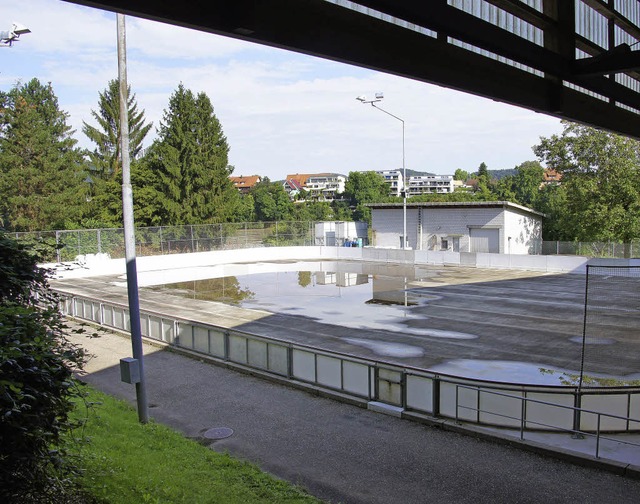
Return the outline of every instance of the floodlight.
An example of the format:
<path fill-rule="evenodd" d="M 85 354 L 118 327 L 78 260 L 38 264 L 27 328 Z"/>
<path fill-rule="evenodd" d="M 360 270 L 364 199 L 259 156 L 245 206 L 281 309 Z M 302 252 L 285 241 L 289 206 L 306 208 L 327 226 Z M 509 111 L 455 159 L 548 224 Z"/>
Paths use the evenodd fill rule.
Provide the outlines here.
<path fill-rule="evenodd" d="M 356 99 L 362 102 L 365 102 L 366 101 L 366 97 L 365 95 L 361 95 L 356 98 Z"/>
<path fill-rule="evenodd" d="M 376 92 L 375 94 L 375 98 L 380 100 L 384 98 L 383 92 Z"/>
<path fill-rule="evenodd" d="M 16 22 L 13 22 L 12 28 L 12 32 L 17 35 L 21 35 L 26 33 L 30 33 L 32 31 L 20 23 Z"/>

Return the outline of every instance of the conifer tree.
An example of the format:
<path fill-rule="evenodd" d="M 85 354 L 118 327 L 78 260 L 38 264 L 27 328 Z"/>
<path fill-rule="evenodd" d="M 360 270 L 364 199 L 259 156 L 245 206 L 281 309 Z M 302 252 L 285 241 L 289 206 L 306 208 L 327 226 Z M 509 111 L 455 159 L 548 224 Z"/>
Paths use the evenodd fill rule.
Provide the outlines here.
<path fill-rule="evenodd" d="M 119 82 L 116 78 L 108 82 L 107 88 L 99 94 L 98 111 L 92 110 L 91 114 L 97 123 L 97 127 L 84 122 L 82 131 L 96 146 L 95 150 L 89 154 L 93 167 L 94 174 L 103 179 L 113 178 L 120 171 L 120 111 Z M 142 143 L 153 124 L 145 124 L 144 111 L 139 111 L 135 95 L 130 92 L 132 87 L 128 86 L 128 112 L 129 134 L 130 158 L 133 160 L 137 158 L 142 148 Z"/>
<path fill-rule="evenodd" d="M 232 221 L 239 201 L 239 194 L 229 179 L 232 169 L 228 163 L 229 147 L 221 125 L 206 94 L 200 93 L 196 96 L 181 84 L 170 98 L 168 108 L 164 113 L 158 132 L 158 139 L 149 151 L 147 167 L 155 182 L 159 215 L 158 223 L 172 225 L 223 222 Z"/>
<path fill-rule="evenodd" d="M 75 147 L 77 142 L 72 137 L 73 131 L 67 123 L 68 114 L 58 109 L 58 101 L 50 84 L 44 85 L 34 78 L 26 84 L 18 84 L 8 92 L 0 92 L 0 195 L 0 226 L 8 230 L 23 231 L 59 229 L 76 225 L 80 219 L 84 196 L 83 180 L 84 162 L 81 150 Z"/>

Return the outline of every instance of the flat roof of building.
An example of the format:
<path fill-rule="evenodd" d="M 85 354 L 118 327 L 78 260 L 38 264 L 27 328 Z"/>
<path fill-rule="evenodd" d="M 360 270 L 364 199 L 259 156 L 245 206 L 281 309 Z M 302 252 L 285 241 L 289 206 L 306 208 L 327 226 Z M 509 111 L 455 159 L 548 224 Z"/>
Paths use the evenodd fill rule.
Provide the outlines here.
<path fill-rule="evenodd" d="M 407 208 L 500 208 L 516 210 L 541 217 L 545 217 L 544 213 L 532 209 L 521 205 L 506 201 L 481 201 L 479 202 L 407 202 Z M 404 207 L 404 203 L 368 203 L 367 206 L 373 209 L 395 209 Z"/>

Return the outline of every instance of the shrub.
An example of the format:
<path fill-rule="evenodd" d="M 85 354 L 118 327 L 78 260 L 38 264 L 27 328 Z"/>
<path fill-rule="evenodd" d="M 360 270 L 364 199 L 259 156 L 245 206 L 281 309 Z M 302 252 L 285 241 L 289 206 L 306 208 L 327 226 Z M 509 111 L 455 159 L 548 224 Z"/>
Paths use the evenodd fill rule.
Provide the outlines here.
<path fill-rule="evenodd" d="M 73 378 L 73 370 L 82 368 L 85 353 L 65 339 L 63 322 L 58 309 L 58 298 L 49 290 L 46 271 L 38 267 L 39 253 L 9 238 L 0 231 L 0 502 L 52 502 L 51 495 L 58 494 L 75 468 L 63 441 L 64 435 L 77 425 L 69 416 L 74 406 L 74 401 L 81 393 Z"/>

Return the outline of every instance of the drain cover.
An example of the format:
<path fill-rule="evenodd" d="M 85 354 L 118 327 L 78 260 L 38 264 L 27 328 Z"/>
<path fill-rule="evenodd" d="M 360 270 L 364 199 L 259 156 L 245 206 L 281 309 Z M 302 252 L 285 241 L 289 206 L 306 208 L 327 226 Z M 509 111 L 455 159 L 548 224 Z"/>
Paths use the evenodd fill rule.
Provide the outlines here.
<path fill-rule="evenodd" d="M 211 428 L 204 432 L 203 437 L 207 439 L 214 440 L 222 439 L 232 436 L 234 431 L 230 428 L 224 427 L 220 427 L 218 428 Z"/>

